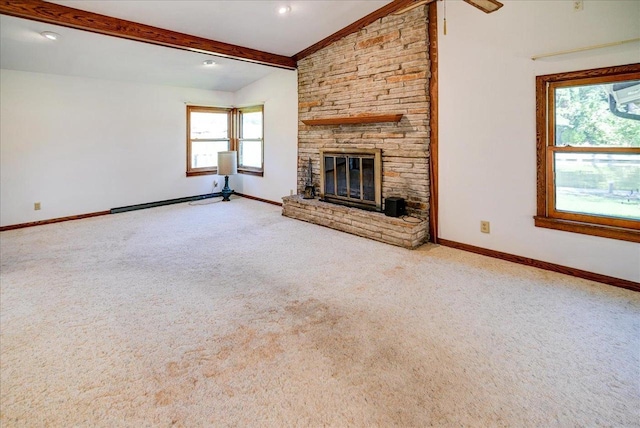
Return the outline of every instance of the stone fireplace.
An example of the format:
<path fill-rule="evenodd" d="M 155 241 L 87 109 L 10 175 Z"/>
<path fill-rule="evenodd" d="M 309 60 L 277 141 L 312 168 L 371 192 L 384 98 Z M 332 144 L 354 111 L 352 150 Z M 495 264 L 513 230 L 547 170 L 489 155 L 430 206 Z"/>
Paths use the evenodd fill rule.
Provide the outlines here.
<path fill-rule="evenodd" d="M 420 6 L 399 15 L 389 15 L 348 36 L 298 61 L 299 127 L 298 150 L 298 194 L 283 198 L 283 215 L 408 248 L 415 248 L 428 240 L 429 194 L 429 88 L 430 68 L 428 52 L 427 6 Z M 400 197 L 405 199 L 408 218 L 387 217 L 382 212 L 385 198 Z M 314 185 L 317 199 L 303 199 L 301 195 L 308 184 Z"/>

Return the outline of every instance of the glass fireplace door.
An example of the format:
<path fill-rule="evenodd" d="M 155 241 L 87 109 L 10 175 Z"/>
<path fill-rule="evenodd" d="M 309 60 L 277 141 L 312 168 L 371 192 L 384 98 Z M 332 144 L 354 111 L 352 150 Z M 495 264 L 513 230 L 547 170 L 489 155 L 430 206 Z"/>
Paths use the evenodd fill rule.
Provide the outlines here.
<path fill-rule="evenodd" d="M 379 202 L 380 198 L 378 190 L 381 186 L 381 171 L 376 171 L 376 165 L 380 165 L 380 151 L 363 149 L 352 152 L 343 151 L 335 152 L 321 150 L 321 198 L 326 201 L 368 209 L 379 210 L 380 206 Z"/>

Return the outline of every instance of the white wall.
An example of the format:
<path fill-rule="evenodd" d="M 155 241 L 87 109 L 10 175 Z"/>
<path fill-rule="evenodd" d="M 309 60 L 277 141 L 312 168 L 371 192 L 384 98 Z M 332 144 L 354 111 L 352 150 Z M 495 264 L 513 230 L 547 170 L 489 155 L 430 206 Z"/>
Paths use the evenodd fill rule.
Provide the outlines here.
<path fill-rule="evenodd" d="M 277 70 L 266 77 L 243 88 L 235 93 L 235 105 L 239 107 L 260 104 L 264 104 L 264 177 L 245 175 L 238 175 L 235 190 L 244 194 L 276 202 L 281 202 L 281 198 L 289 195 L 291 189 L 296 189 L 298 116 L 297 71 Z"/>
<path fill-rule="evenodd" d="M 447 0 L 447 36 L 442 35 L 443 3 L 438 2 L 439 33 L 439 237 L 445 239 L 550 262 L 624 279 L 640 282 L 640 244 L 534 227 L 536 202 L 535 75 L 640 62 L 640 43 L 532 61 L 530 56 L 640 37 L 640 1 L 584 1 L 584 11 L 574 13 L 571 1 L 504 1 L 505 6 L 489 16 L 459 0 Z M 491 221 L 491 234 L 480 234 L 480 220 Z"/>
<path fill-rule="evenodd" d="M 213 191 L 214 176 L 186 177 L 186 102 L 220 105 L 233 105 L 233 93 L 219 92 L 22 72 L 0 70 L 0 224 L 8 225 L 101 211 L 116 207 L 209 193 Z M 41 202 L 43 209 L 34 212 L 34 202 Z"/>

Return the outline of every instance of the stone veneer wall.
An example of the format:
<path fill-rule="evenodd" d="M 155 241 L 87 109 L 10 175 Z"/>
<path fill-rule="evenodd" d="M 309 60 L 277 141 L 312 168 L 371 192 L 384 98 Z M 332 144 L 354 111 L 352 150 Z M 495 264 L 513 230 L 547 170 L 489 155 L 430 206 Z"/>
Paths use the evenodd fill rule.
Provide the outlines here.
<path fill-rule="evenodd" d="M 430 67 L 428 52 L 428 6 L 422 6 L 399 15 L 389 15 L 303 59 L 298 62 L 299 124 L 298 163 L 298 194 L 303 192 L 308 174 L 308 158 L 312 159 L 313 185 L 319 190 L 319 148 L 382 148 L 382 197 L 402 197 L 406 199 L 408 214 L 424 220 L 429 217 L 429 89 Z M 400 122 L 328 126 L 308 126 L 300 121 L 307 119 L 318 119 L 375 114 L 400 114 L 404 115 Z"/>

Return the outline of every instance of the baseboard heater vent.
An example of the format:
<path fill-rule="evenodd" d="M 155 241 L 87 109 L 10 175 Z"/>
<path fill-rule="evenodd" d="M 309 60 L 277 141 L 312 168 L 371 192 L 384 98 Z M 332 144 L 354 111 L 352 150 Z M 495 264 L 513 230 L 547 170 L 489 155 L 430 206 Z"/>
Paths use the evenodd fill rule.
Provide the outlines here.
<path fill-rule="evenodd" d="M 161 206 L 174 204 L 194 201 L 221 196 L 222 196 L 220 192 L 216 192 L 218 193 L 213 193 L 180 198 L 172 199 L 161 201 L 140 204 L 127 206 L 123 207 L 113 208 L 109 212 L 113 214 L 137 210 L 157 207 Z"/>

